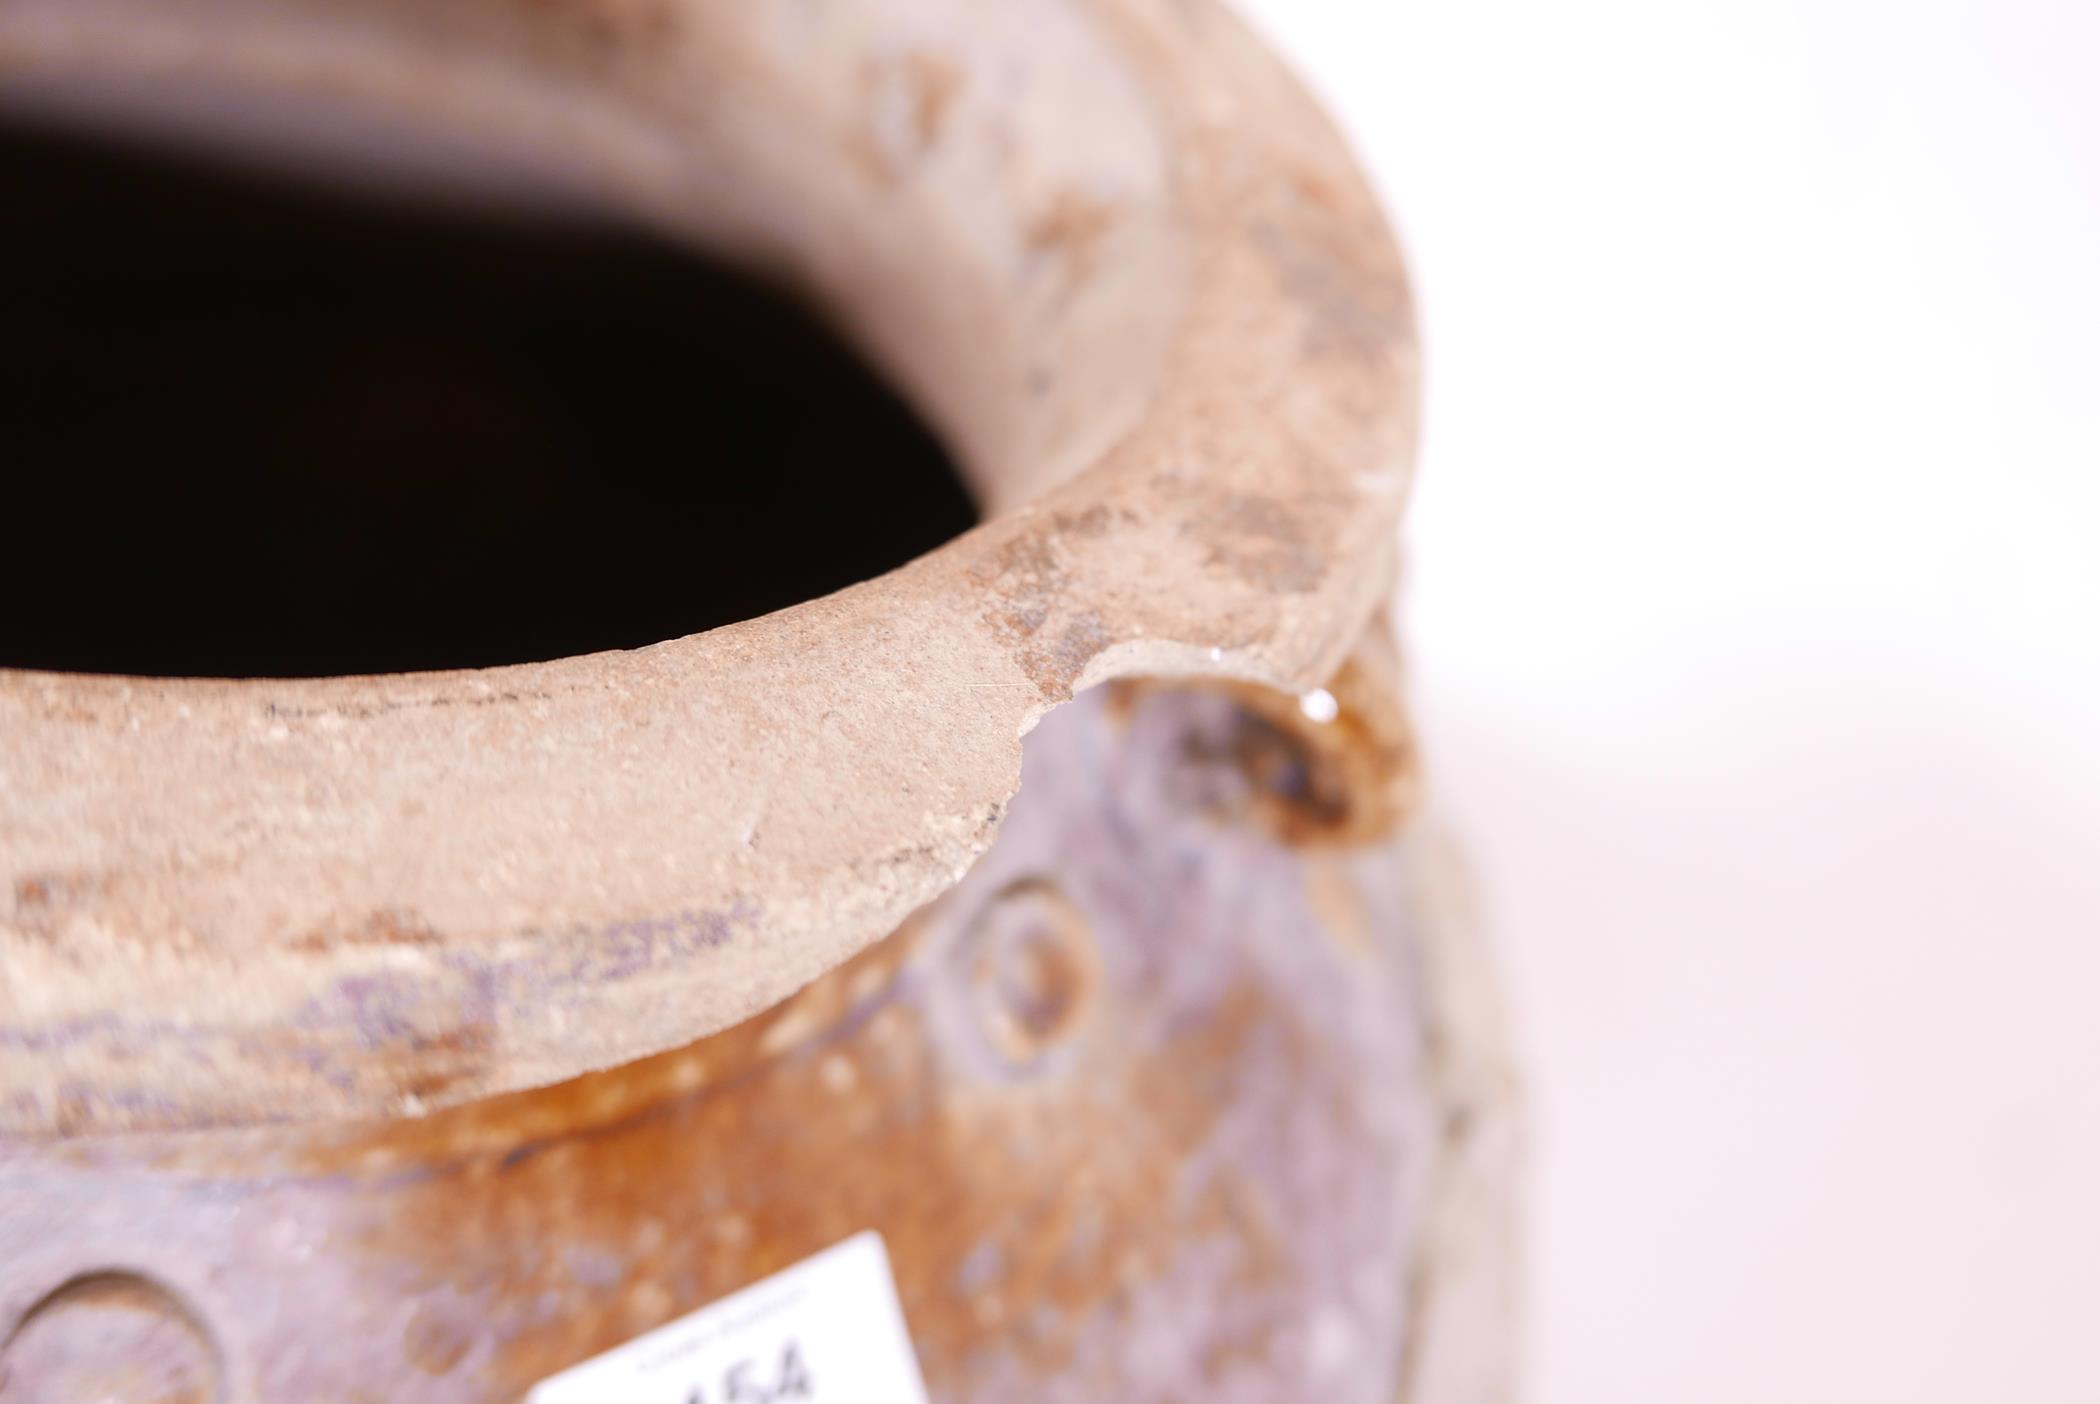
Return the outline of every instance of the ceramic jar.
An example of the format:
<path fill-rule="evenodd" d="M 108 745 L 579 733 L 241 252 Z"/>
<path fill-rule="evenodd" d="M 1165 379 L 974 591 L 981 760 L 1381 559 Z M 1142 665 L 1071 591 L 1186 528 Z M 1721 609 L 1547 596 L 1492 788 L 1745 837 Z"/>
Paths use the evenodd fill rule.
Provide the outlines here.
<path fill-rule="evenodd" d="M 391 150 L 442 139 L 529 158 L 606 206 L 803 288 L 940 431 L 982 510 L 982 524 L 894 572 L 762 617 L 643 648 L 486 669 L 304 679 L 199 679 L 0 672 L 0 1398 L 229 1401 L 515 1401 L 559 1373 L 872 1230 L 929 1396 L 939 1401 L 1454 1400 L 1498 1397 L 1506 1378 L 1508 1084 L 1493 1009 L 1421 800 L 1385 615 L 1415 434 L 1416 361 L 1407 288 L 1389 229 L 1327 120 L 1247 28 L 1209 0 L 554 0 L 4 0 L 0 86 L 325 166 L 354 131 Z"/>

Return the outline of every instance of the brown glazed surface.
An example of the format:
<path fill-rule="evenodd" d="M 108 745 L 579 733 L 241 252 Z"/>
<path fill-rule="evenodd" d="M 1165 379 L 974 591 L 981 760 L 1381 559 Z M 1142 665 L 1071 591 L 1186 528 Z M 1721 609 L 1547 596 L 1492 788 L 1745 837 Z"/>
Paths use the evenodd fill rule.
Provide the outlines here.
<path fill-rule="evenodd" d="M 64 1293 L 83 1268 L 163 1298 L 194 1352 L 238 1400 L 515 1400 L 535 1381 L 871 1226 L 884 1233 L 908 1323 L 937 1400 L 1394 1399 L 1406 1359 L 1410 1262 L 1443 1138 L 1424 1058 L 1417 907 L 1399 871 L 1405 747 L 1391 701 L 1354 665 L 1335 688 L 1355 703 L 1324 725 L 1207 689 L 1150 684 L 1088 694 L 1031 735 L 1025 782 L 995 846 L 955 889 L 884 940 L 769 1012 L 697 1044 L 626 1067 L 410 1120 L 341 1129 L 205 1133 L 15 1147 L 0 1164 L 0 1284 L 18 1295 Z M 8 1398 L 52 1399 L 59 1366 L 30 1329 L 0 1357 Z"/>

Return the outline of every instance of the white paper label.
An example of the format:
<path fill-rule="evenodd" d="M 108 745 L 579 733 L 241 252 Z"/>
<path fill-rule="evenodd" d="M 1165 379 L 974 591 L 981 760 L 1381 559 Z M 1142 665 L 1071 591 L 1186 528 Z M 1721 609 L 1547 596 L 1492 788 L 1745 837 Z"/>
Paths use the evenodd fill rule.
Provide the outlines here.
<path fill-rule="evenodd" d="M 927 1399 L 881 1238 L 872 1229 L 853 1236 L 761 1281 L 537 1384 L 526 1404 L 891 1404 L 925 1404 Z"/>

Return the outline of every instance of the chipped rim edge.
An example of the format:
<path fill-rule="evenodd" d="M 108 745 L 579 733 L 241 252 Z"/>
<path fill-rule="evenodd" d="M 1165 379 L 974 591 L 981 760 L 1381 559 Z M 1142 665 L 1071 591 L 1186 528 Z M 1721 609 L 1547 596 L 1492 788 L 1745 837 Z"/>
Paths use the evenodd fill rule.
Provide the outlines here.
<path fill-rule="evenodd" d="M 167 680 L 0 671 L 0 750 L 32 758 L 30 783 L 0 790 L 0 825 L 39 822 L 41 760 L 88 800 L 73 842 L 102 861 L 144 859 L 125 909 L 180 939 L 142 959 L 143 929 L 67 928 L 62 959 L 93 989 L 94 1016 L 49 979 L 51 940 L 16 918 L 0 924 L 0 1132 L 32 1136 L 406 1114 L 572 1076 L 704 1036 L 777 1002 L 944 892 L 988 845 L 1020 776 L 1020 739 L 1046 711 L 1088 686 L 1132 674 L 1231 677 L 1302 690 L 1334 670 L 1389 591 L 1414 434 L 1415 362 L 1405 282 L 1389 232 L 1339 140 L 1266 49 L 1221 10 L 1096 0 L 1087 8 L 1112 35 L 1164 119 L 1180 173 L 1174 195 L 1187 238 L 1188 300 L 1150 416 L 1099 461 L 1019 512 L 987 522 L 894 573 L 761 618 L 643 649 L 472 671 L 290 681 Z M 769 794 L 830 793 L 819 820 L 773 841 L 780 858 L 719 860 L 720 834 L 696 838 L 690 862 L 668 862 L 659 899 L 589 912 L 589 894 L 546 923 L 477 872 L 490 920 L 401 947 L 347 943 L 323 956 L 192 916 L 218 892 L 272 876 L 264 840 L 216 873 L 181 868 L 179 832 L 224 833 L 247 822 L 242 796 L 304 782 L 378 823 L 430 785 L 429 754 L 472 755 L 472 772 L 442 797 L 465 826 L 495 819 L 558 845 L 593 808 L 677 811 L 699 775 L 751 732 L 750 698 L 763 695 L 776 734 L 750 755 Z M 1308 331 L 1321 312 L 1289 278 L 1210 277 L 1240 267 L 1276 208 L 1331 278 L 1315 297 L 1392 310 L 1390 345 L 1337 352 Z M 927 753 L 916 799 L 874 782 L 837 786 L 841 744 L 824 742 L 849 715 L 862 738 L 941 722 L 987 742 Z M 1264 485 L 1292 514 L 1284 528 L 1321 573 L 1285 588 L 1221 570 L 1236 518 Z M 96 808 L 125 786 L 183 787 L 157 746 L 227 767 L 191 798 L 162 799 L 146 841 L 97 822 Z M 1244 384 L 1239 362 L 1209 352 L 1223 323 L 1287 343 L 1288 397 Z M 654 712 L 699 728 L 679 753 L 592 730 L 613 706 L 625 717 Z M 303 726 L 330 728 L 350 767 L 286 761 L 254 739 Z M 1059 587 L 1022 630 L 1011 622 L 1018 559 L 1049 551 Z M 358 898 L 359 874 L 334 872 L 329 899 L 349 910 L 385 910 L 391 873 Z M 422 1025 L 465 1008 L 472 1019 L 471 1059 Z M 677 922 L 696 912 L 732 935 L 680 942 Z M 548 772 L 544 742 L 575 737 L 563 773 Z M 1217 104 L 1212 94 L 1260 90 L 1260 104 Z M 539 819 L 517 813 L 517 796 L 546 797 Z M 607 863 L 647 856 L 612 843 Z M 446 839 L 421 858 L 443 865 Z"/>

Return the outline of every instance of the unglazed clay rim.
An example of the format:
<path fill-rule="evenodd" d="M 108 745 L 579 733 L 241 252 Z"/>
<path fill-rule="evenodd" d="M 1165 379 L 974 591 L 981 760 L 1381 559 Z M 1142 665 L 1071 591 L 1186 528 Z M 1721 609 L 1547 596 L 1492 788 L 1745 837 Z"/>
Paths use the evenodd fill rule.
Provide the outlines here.
<path fill-rule="evenodd" d="M 1021 738 L 1045 712 L 1087 686 L 1130 674 L 1235 677 L 1300 691 L 1325 680 L 1387 594 L 1414 434 L 1415 362 L 1403 274 L 1381 216 L 1334 133 L 1265 50 L 1214 5 L 1088 0 L 1078 10 L 1115 48 L 1165 134 L 1178 303 L 1146 411 L 1079 471 L 894 573 L 762 618 L 645 648 L 486 670 L 309 680 L 179 680 L 0 672 L 0 904 L 0 1073 L 0 1130 L 31 1135 L 399 1114 L 552 1081 L 702 1037 L 770 1005 L 884 934 L 954 883 L 987 846 L 1020 779 Z M 242 63 L 261 49 L 177 43 L 118 4 L 30 2 L 0 6 L 0 78 L 61 68 L 341 89 L 359 73 Z M 577 0 L 574 11 L 626 15 L 617 0 Z"/>

